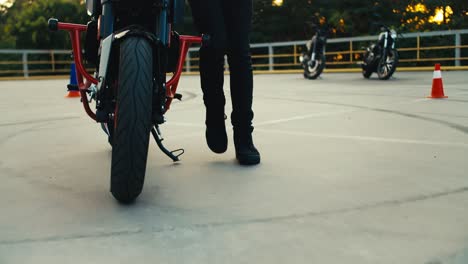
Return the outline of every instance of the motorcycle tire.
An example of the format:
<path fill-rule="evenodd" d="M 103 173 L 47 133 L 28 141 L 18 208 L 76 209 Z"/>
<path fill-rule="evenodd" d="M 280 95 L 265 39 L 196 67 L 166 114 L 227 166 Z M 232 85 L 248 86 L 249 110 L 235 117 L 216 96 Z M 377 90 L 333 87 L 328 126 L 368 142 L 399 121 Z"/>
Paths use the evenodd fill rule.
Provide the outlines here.
<path fill-rule="evenodd" d="M 366 51 L 363 57 L 364 58 L 362 66 L 362 74 L 364 78 L 369 79 L 373 72 L 370 68 L 368 64 L 369 64 L 371 59 L 369 58 L 371 55 L 369 51 Z"/>
<path fill-rule="evenodd" d="M 364 78 L 369 79 L 373 72 L 365 69 L 362 69 L 362 73 Z"/>
<path fill-rule="evenodd" d="M 319 60 L 315 60 L 315 63 L 313 67 L 306 65 L 304 68 L 304 78 L 309 79 L 316 79 L 323 71 L 325 67 L 326 58 L 325 55 L 321 55 Z"/>
<path fill-rule="evenodd" d="M 393 49 L 392 49 L 386 57 L 387 58 L 382 58 L 379 62 L 377 69 L 377 73 L 380 80 L 387 80 L 392 76 L 396 69 L 398 62 L 399 57 L 398 54 L 397 50 Z"/>
<path fill-rule="evenodd" d="M 139 37 L 129 37 L 121 42 L 120 49 L 120 53 L 117 98 L 117 102 L 114 117 L 114 122 L 111 175 L 111 194 L 120 202 L 126 204 L 133 202 L 139 195 L 142 191 L 144 183 L 148 151 L 149 140 L 152 124 L 151 120 L 152 114 L 152 96 L 153 54 L 151 45 L 146 39 Z"/>

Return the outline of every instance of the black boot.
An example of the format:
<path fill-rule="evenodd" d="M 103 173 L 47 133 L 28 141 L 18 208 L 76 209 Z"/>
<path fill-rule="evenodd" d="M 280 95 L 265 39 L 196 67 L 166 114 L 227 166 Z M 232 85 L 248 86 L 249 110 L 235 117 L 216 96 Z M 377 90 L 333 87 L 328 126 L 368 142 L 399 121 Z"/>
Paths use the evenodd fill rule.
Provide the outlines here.
<path fill-rule="evenodd" d="M 225 117 L 224 112 L 218 112 L 212 113 L 207 107 L 206 120 L 206 130 L 205 134 L 208 147 L 214 152 L 219 154 L 223 153 L 227 150 L 227 146 L 228 142 L 227 137 L 225 125 Z"/>
<path fill-rule="evenodd" d="M 241 165 L 254 165 L 260 163 L 260 154 L 256 148 L 253 143 L 252 134 L 252 130 L 238 130 L 234 129 L 234 141 L 236 153 L 236 158 Z"/>
<path fill-rule="evenodd" d="M 225 113 L 224 115 L 225 98 L 223 89 L 224 79 L 224 50 L 223 45 L 218 43 L 221 47 L 202 47 L 200 50 L 200 63 L 201 85 L 203 93 L 203 99 L 206 109 L 206 130 L 205 135 L 208 146 L 214 153 L 224 153 L 227 149 L 227 137 L 225 125 Z"/>

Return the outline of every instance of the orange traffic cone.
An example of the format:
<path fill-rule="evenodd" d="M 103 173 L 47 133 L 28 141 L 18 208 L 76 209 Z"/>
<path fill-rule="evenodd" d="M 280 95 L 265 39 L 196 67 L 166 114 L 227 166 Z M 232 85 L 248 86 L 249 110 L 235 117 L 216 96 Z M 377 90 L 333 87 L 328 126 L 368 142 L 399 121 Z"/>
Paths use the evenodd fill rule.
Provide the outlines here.
<path fill-rule="evenodd" d="M 445 96 L 444 93 L 442 78 L 442 76 L 439 63 L 435 64 L 435 69 L 433 75 L 433 79 L 431 96 L 426 97 L 429 98 L 435 98 L 433 99 L 442 98 L 446 98 L 449 96 Z"/>
<path fill-rule="evenodd" d="M 81 97 L 78 86 L 76 74 L 76 67 L 74 63 L 71 64 L 70 77 L 70 84 L 67 85 L 68 90 L 68 94 L 64 97 L 68 98 Z"/>

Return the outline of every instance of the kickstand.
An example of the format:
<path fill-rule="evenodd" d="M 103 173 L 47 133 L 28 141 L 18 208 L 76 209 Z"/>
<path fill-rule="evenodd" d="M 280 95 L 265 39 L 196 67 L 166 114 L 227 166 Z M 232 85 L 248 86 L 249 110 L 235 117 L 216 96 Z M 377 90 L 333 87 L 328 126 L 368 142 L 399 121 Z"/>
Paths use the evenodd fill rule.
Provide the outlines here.
<path fill-rule="evenodd" d="M 183 154 L 184 154 L 184 149 L 177 149 L 173 151 L 168 151 L 170 150 L 166 149 L 162 143 L 163 139 L 160 131 L 158 126 L 156 126 L 152 128 L 151 132 L 158 146 L 164 154 L 165 154 L 175 162 L 180 161 L 179 157 Z"/>

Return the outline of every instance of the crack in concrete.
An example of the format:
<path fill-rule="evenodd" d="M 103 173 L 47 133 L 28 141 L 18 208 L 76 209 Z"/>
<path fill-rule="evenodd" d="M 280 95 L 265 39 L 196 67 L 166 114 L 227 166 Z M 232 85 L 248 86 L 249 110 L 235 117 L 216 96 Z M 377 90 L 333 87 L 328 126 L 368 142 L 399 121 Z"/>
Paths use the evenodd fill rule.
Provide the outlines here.
<path fill-rule="evenodd" d="M 10 241 L 0 241 L 0 245 L 8 245 L 21 244 L 41 242 L 53 242 L 71 240 L 83 239 L 94 238 L 102 238 L 118 236 L 123 236 L 141 233 L 144 231 L 141 229 L 137 229 L 135 230 L 112 231 L 110 232 L 99 232 L 92 234 L 77 234 L 66 236 L 62 236 L 58 235 L 35 239 L 25 239 Z"/>
<path fill-rule="evenodd" d="M 465 126 L 447 121 L 429 117 L 408 113 L 400 111 L 380 108 L 376 108 L 365 106 L 349 104 L 321 101 L 306 100 L 298 99 L 285 98 L 271 97 L 264 97 L 262 98 L 280 100 L 293 101 L 313 103 L 320 104 L 332 105 L 349 107 L 359 109 L 379 112 L 398 115 L 402 116 L 421 120 L 429 122 L 436 123 L 452 128 L 461 132 L 468 135 L 468 126 Z"/>
<path fill-rule="evenodd" d="M 357 211 L 361 211 L 379 208 L 389 206 L 394 206 L 411 203 L 433 199 L 439 198 L 445 196 L 453 195 L 466 192 L 468 191 L 468 186 L 463 187 L 442 192 L 433 193 L 429 194 L 425 194 L 417 195 L 401 199 L 388 200 L 374 203 L 361 205 L 352 207 L 334 209 L 319 211 L 315 211 L 299 214 L 295 214 L 280 216 L 250 219 L 241 221 L 211 223 L 196 225 L 194 226 L 205 227 L 213 227 L 218 226 L 237 225 L 255 223 L 266 223 L 276 221 L 280 221 L 304 218 L 312 217 L 317 216 L 323 216 L 334 215 L 352 212 Z"/>
<path fill-rule="evenodd" d="M 249 224 L 268 223 L 320 216 L 327 216 L 374 209 L 389 206 L 395 206 L 422 201 L 463 193 L 468 191 L 468 186 L 466 186 L 450 190 L 427 194 L 422 194 L 399 199 L 395 199 L 349 207 L 318 211 L 313 211 L 304 213 L 279 216 L 254 218 L 235 221 L 202 223 L 189 226 L 154 228 L 147 230 L 140 228 L 133 230 L 114 231 L 106 232 L 100 232 L 93 234 L 73 234 L 65 236 L 60 236 L 60 235 L 31 239 L 9 240 L 0 240 L 0 245 L 12 245 L 34 243 L 52 242 L 72 240 L 94 238 L 102 238 L 120 236 L 126 236 L 144 233 L 160 233 L 186 229 L 203 229 L 220 227 L 245 225 Z"/>

